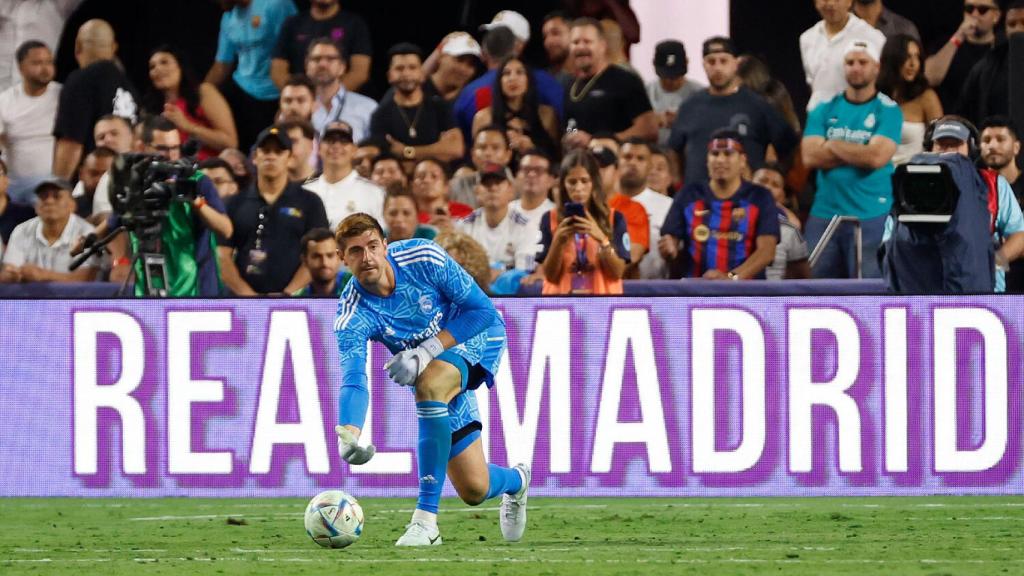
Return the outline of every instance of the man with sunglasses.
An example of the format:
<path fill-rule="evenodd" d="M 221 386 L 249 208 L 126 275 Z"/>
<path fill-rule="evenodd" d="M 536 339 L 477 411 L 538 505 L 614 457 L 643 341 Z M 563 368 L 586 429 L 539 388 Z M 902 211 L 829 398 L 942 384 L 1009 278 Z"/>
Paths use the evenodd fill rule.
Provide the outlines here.
<path fill-rule="evenodd" d="M 997 0 L 964 0 L 964 17 L 959 27 L 947 41 L 925 61 L 924 73 L 930 84 L 935 87 L 945 110 L 959 110 L 960 91 L 973 66 L 988 54 L 995 44 L 996 40 L 995 28 L 1002 15 Z"/>
<path fill-rule="evenodd" d="M 1010 85 L 1010 36 L 1024 33 L 1024 0 L 1010 0 L 1006 5 L 1004 24 L 1006 39 L 1001 41 L 978 62 L 973 66 L 961 90 L 958 113 L 978 125 L 988 116 L 1009 115 Z"/>

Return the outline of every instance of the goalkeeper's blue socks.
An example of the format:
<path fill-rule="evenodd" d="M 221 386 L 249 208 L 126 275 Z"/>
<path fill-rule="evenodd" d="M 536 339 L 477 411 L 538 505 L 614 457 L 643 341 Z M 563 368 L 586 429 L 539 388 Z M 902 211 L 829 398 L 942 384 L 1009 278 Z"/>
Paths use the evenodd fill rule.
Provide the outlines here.
<path fill-rule="evenodd" d="M 446 469 L 451 448 L 451 433 L 449 421 L 448 407 L 446 403 L 435 401 L 416 402 L 416 408 L 418 423 L 418 444 L 417 459 L 419 479 L 419 495 L 416 508 L 436 515 L 446 475 Z"/>
<path fill-rule="evenodd" d="M 502 494 L 517 494 L 522 488 L 522 477 L 516 469 L 501 467 L 495 464 L 488 464 L 489 478 L 489 484 L 486 500 Z"/>

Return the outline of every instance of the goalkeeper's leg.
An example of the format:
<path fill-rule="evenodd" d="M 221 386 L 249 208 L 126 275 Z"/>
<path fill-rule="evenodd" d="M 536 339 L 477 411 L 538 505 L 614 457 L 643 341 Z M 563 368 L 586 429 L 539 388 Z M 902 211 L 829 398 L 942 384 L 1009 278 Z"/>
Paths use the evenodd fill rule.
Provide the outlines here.
<path fill-rule="evenodd" d="M 418 432 L 417 462 L 419 479 L 419 495 L 416 508 L 406 532 L 395 544 L 401 546 L 423 546 L 440 544 L 441 540 L 437 524 L 438 506 L 446 475 L 446 467 L 451 447 L 451 434 L 447 402 L 459 392 L 462 379 L 460 370 L 441 357 L 431 362 L 417 379 L 415 391 Z"/>

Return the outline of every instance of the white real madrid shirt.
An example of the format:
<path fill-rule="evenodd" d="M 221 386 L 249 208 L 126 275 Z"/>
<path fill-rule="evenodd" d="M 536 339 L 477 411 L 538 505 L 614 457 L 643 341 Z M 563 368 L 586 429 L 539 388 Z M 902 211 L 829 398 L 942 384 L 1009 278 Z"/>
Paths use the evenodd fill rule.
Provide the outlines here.
<path fill-rule="evenodd" d="M 494 229 L 488 225 L 482 208 L 478 208 L 469 215 L 455 223 L 456 229 L 469 235 L 482 245 L 487 253 L 491 268 L 531 270 L 534 265 L 534 258 L 538 249 L 538 235 L 530 228 L 528 219 L 517 211 L 509 208 L 504 219 Z"/>
<path fill-rule="evenodd" d="M 349 215 L 362 212 L 374 217 L 383 227 L 383 208 L 385 196 L 384 190 L 370 181 L 359 176 L 353 169 L 345 178 L 333 183 L 327 182 L 324 175 L 302 186 L 318 195 L 323 203 L 331 230 L 335 230 L 340 222 Z"/>
<path fill-rule="evenodd" d="M 70 252 L 72 245 L 78 238 L 94 231 L 94 227 L 76 214 L 71 215 L 60 237 L 51 245 L 43 235 L 43 223 L 39 217 L 35 217 L 17 226 L 11 234 L 4 258 L 3 264 L 19 267 L 25 264 L 32 264 L 51 271 L 67 273 L 72 259 Z M 84 264 L 88 267 L 98 267 L 98 259 L 94 257 Z"/>
<path fill-rule="evenodd" d="M 661 234 L 661 227 L 672 205 L 672 199 L 649 188 L 645 188 L 642 192 L 631 198 L 643 206 L 647 213 L 650 227 L 649 238 L 651 247 L 641 261 L 639 265 L 640 279 L 658 279 L 667 278 L 668 274 L 667 267 L 657 247 Z"/>

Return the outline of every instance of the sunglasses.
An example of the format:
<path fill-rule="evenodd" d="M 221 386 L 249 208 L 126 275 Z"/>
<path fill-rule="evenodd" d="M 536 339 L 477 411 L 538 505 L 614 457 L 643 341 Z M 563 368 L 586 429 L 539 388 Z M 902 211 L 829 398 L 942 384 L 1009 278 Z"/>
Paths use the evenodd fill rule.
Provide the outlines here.
<path fill-rule="evenodd" d="M 964 4 L 964 12 L 967 14 L 976 13 L 980 16 L 984 16 L 991 10 L 996 9 L 992 6 L 986 5 L 968 4 Z"/>

